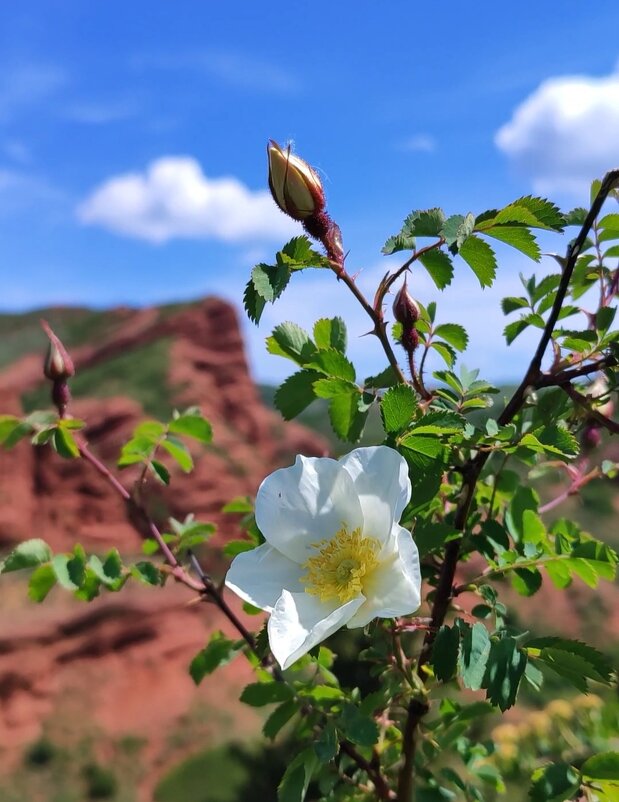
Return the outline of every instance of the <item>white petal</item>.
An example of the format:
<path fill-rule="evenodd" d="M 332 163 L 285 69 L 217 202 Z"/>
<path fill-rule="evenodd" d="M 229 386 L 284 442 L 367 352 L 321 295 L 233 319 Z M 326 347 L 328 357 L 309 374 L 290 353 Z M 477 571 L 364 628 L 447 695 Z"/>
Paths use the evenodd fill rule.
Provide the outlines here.
<path fill-rule="evenodd" d="M 360 596 L 340 606 L 323 602 L 307 593 L 291 593 L 284 589 L 281 597 L 277 602 L 268 623 L 268 636 L 271 649 L 282 669 L 286 669 L 316 645 L 347 623 L 364 602 L 364 597 Z"/>
<path fill-rule="evenodd" d="M 349 628 L 364 626 L 376 617 L 387 618 L 410 614 L 417 610 L 420 604 L 421 576 L 418 550 L 409 531 L 398 525 L 394 525 L 394 548 L 390 556 L 380 564 L 364 584 L 363 591 L 367 600 L 348 623 Z"/>
<path fill-rule="evenodd" d="M 384 544 L 388 538 L 394 523 L 398 523 L 403 512 L 411 497 L 411 485 L 408 475 L 408 467 L 404 458 L 393 449 L 385 446 L 377 446 L 356 449 L 341 458 L 340 462 L 352 478 L 360 501 L 364 517 L 364 534 Z"/>
<path fill-rule="evenodd" d="M 232 562 L 225 579 L 225 585 L 246 601 L 255 606 L 271 612 L 283 589 L 293 592 L 303 592 L 303 586 L 299 580 L 304 571 L 298 564 L 292 561 L 267 544 L 263 544 L 254 550 L 238 554 Z"/>
<path fill-rule="evenodd" d="M 265 479 L 258 490 L 255 509 L 257 524 L 267 541 L 288 558 L 302 564 L 314 553 L 311 548 L 312 544 L 324 539 L 330 539 L 344 526 L 352 530 L 363 525 L 361 507 L 350 476 L 337 461 L 329 458 L 307 458 L 298 456 L 293 466 L 275 471 Z"/>

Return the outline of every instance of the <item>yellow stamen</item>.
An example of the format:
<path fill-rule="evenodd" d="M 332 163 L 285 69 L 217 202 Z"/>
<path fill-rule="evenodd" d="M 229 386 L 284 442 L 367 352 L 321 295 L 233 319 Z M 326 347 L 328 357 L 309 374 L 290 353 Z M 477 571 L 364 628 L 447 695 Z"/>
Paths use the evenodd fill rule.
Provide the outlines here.
<path fill-rule="evenodd" d="M 309 572 L 300 580 L 306 585 L 305 592 L 319 597 L 321 601 L 330 601 L 338 599 L 342 603 L 347 602 L 359 595 L 363 588 L 363 579 L 379 565 L 377 556 L 380 549 L 378 541 L 370 537 L 363 537 L 359 528 L 349 531 L 343 526 L 332 539 L 319 542 L 313 545 L 319 552 L 317 556 L 309 558 L 303 566 Z"/>

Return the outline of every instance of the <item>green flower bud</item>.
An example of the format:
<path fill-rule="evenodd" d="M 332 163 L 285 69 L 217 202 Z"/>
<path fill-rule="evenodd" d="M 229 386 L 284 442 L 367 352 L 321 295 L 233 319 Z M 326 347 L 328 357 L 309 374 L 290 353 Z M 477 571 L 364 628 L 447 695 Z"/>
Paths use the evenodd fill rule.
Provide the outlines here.
<path fill-rule="evenodd" d="M 274 141 L 270 140 L 267 148 L 269 167 L 269 186 L 274 200 L 282 211 L 297 221 L 302 221 L 323 211 L 325 207 L 325 195 L 320 179 L 311 166 L 303 160 L 291 153 L 290 145 L 284 150 Z"/>
<path fill-rule="evenodd" d="M 49 339 L 49 344 L 43 367 L 44 376 L 53 381 L 65 381 L 75 374 L 75 368 L 72 360 L 59 338 L 54 333 L 46 321 L 41 321 L 41 325 Z"/>

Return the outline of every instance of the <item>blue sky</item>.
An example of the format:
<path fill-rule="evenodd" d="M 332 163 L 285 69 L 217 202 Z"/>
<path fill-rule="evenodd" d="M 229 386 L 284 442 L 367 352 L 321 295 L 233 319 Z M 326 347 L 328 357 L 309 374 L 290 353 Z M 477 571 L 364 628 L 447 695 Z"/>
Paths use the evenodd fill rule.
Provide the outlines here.
<path fill-rule="evenodd" d="M 386 267 L 379 248 L 412 209 L 441 205 L 450 213 L 479 212 L 533 191 L 547 194 L 566 207 L 586 202 L 587 182 L 619 162 L 619 50 L 612 34 L 619 29 L 619 4 L 615 1 L 546 3 L 418 4 L 409 0 L 270 4 L 251 2 L 93 2 L 34 0 L 4 5 L 0 30 L 0 235 L 3 278 L 0 310 L 18 310 L 59 303 L 141 305 L 217 293 L 238 303 L 253 263 L 268 259 L 296 228 L 277 211 L 265 193 L 265 143 L 270 138 L 294 141 L 297 152 L 321 170 L 332 215 L 342 227 L 351 272 L 362 270 L 359 281 L 370 292 Z M 508 352 L 502 344 L 498 298 L 517 289 L 519 270 L 530 273 L 535 266 L 524 257 L 504 252 L 496 290 L 482 292 L 462 264 L 453 286 L 440 296 L 423 275 L 414 276 L 409 287 L 424 303 L 438 299 L 440 319 L 470 323 L 471 343 L 464 362 L 498 381 L 516 375 L 531 345 L 524 339 Z M 259 330 L 246 326 L 253 371 L 261 381 L 285 376 L 289 367 L 264 352 L 263 341 L 271 326 L 287 318 L 308 325 L 319 315 L 342 313 L 350 318 L 351 350 L 363 374 L 383 366 L 376 344 L 360 336 L 368 327 L 341 285 L 319 272 L 298 276 L 281 302 L 269 309 Z M 564 250 L 560 239 L 545 243 L 549 250 Z"/>

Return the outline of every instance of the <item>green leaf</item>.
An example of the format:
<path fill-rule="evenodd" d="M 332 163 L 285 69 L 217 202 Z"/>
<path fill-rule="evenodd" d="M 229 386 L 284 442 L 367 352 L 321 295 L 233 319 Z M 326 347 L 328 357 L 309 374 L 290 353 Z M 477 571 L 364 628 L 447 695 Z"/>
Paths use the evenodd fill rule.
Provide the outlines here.
<path fill-rule="evenodd" d="M 434 334 L 445 340 L 459 351 L 464 351 L 468 344 L 468 335 L 464 327 L 458 324 L 450 323 L 438 325 L 434 330 Z"/>
<path fill-rule="evenodd" d="M 531 227 L 557 231 L 562 231 L 565 225 L 565 219 L 556 205 L 545 199 L 532 196 L 526 196 L 518 199 L 501 210 L 495 218 L 495 223 L 506 223 L 513 222 L 522 223 Z"/>
<path fill-rule="evenodd" d="M 452 261 L 449 255 L 443 251 L 437 248 L 433 248 L 418 258 L 423 265 L 439 290 L 443 289 L 450 284 L 453 278 L 454 270 Z"/>
<path fill-rule="evenodd" d="M 256 548 L 256 544 L 248 540 L 233 540 L 227 542 L 223 548 L 223 554 L 227 557 L 232 558 L 243 552 L 250 551 Z"/>
<path fill-rule="evenodd" d="M 169 485 L 170 481 L 170 474 L 166 466 L 162 463 L 156 460 L 152 460 L 150 463 L 150 468 L 156 477 L 165 485 Z"/>
<path fill-rule="evenodd" d="M 289 265 L 281 264 L 271 266 L 261 263 L 254 267 L 251 274 L 251 280 L 258 296 L 268 302 L 273 302 L 279 297 L 287 285 L 291 276 Z"/>
<path fill-rule="evenodd" d="M 501 304 L 502 310 L 505 315 L 522 308 L 528 308 L 529 302 L 524 296 L 516 297 L 512 296 L 510 297 L 506 297 L 502 299 Z"/>
<path fill-rule="evenodd" d="M 0 564 L 0 574 L 37 566 L 49 562 L 52 558 L 52 551 L 46 542 L 38 538 L 33 538 L 18 544 Z"/>
<path fill-rule="evenodd" d="M 535 568 L 524 567 L 526 568 L 516 568 L 511 575 L 512 584 L 516 591 L 522 596 L 529 597 L 535 594 L 540 588 L 542 584 L 542 574 Z"/>
<path fill-rule="evenodd" d="M 305 798 L 310 782 L 314 772 L 318 766 L 318 759 L 312 747 L 298 754 L 288 766 L 278 788 L 278 802 L 302 802 Z"/>
<path fill-rule="evenodd" d="M 328 266 L 328 262 L 326 258 L 316 251 L 312 249 L 310 240 L 306 235 L 301 235 L 291 239 L 277 255 L 288 264 L 290 268 L 295 270 L 312 267 L 319 267 Z"/>
<path fill-rule="evenodd" d="M 482 686 L 486 689 L 488 700 L 504 711 L 511 707 L 515 702 L 519 686 L 527 664 L 527 653 L 519 648 L 515 638 L 508 636 L 492 642 Z"/>
<path fill-rule="evenodd" d="M 323 378 L 316 379 L 313 385 L 313 391 L 317 397 L 325 399 L 330 399 L 340 395 L 345 395 L 356 392 L 359 393 L 359 388 L 353 383 L 343 379 L 335 378 Z"/>
<path fill-rule="evenodd" d="M 319 349 L 333 349 L 345 353 L 347 345 L 347 333 L 345 324 L 343 319 L 339 317 L 333 318 L 324 318 L 317 321 L 314 326 L 314 338 L 316 345 Z"/>
<path fill-rule="evenodd" d="M 303 366 L 312 358 L 317 348 L 305 330 L 293 322 L 284 322 L 276 327 L 266 341 L 268 353 L 286 357 Z"/>
<path fill-rule="evenodd" d="M 443 625 L 439 630 L 435 639 L 432 651 L 431 662 L 436 676 L 439 680 L 448 681 L 455 675 L 458 660 L 460 636 L 458 626 L 451 627 Z"/>
<path fill-rule="evenodd" d="M 363 383 L 363 387 L 370 389 L 379 389 L 391 387 L 398 384 L 399 380 L 392 366 L 390 366 L 379 374 L 366 378 Z"/>
<path fill-rule="evenodd" d="M 533 234 L 526 227 L 518 227 L 502 225 L 483 230 L 484 235 L 492 237 L 501 241 L 517 249 L 538 263 L 541 257 L 541 252 L 538 244 Z"/>
<path fill-rule="evenodd" d="M 403 431 L 411 422 L 418 405 L 417 398 L 413 390 L 409 385 L 403 384 L 398 384 L 391 388 L 386 392 L 381 400 L 381 415 L 385 431 L 389 433 Z"/>
<path fill-rule="evenodd" d="M 421 558 L 433 552 L 441 550 L 445 544 L 450 541 L 461 537 L 461 533 L 452 526 L 444 522 L 438 522 L 432 523 L 423 519 L 418 519 L 414 531 L 414 539 L 418 549 Z"/>
<path fill-rule="evenodd" d="M 508 345 L 509 345 L 530 325 L 525 317 L 521 317 L 521 318 L 506 325 L 503 332 L 505 338 Z"/>
<path fill-rule="evenodd" d="M 455 412 L 445 411 L 428 412 L 416 421 L 410 429 L 410 434 L 416 435 L 425 434 L 448 434 L 462 431 L 466 424 L 466 420 L 459 414 Z"/>
<path fill-rule="evenodd" d="M 447 245 L 450 247 L 454 246 L 456 252 L 465 240 L 472 234 L 475 226 L 475 218 L 470 212 L 465 216 L 459 215 L 454 215 L 448 218 L 443 224 L 442 233 Z"/>
<path fill-rule="evenodd" d="M 351 703 L 344 706 L 340 717 L 338 721 L 338 726 L 350 741 L 360 746 L 370 747 L 377 743 L 379 735 L 379 730 L 377 724 L 372 717 L 363 714 L 356 705 Z"/>
<path fill-rule="evenodd" d="M 294 700 L 289 700 L 280 705 L 270 714 L 263 727 L 262 731 L 264 736 L 272 740 L 276 737 L 281 730 L 299 710 L 299 704 Z"/>
<path fill-rule="evenodd" d="M 71 555 L 63 554 L 59 554 L 54 556 L 51 562 L 58 584 L 67 590 L 73 591 L 78 589 L 84 580 L 85 574 L 85 558 L 80 554 Z"/>
<path fill-rule="evenodd" d="M 204 677 L 214 672 L 217 668 L 230 662 L 236 654 L 239 648 L 237 644 L 229 639 L 220 631 L 216 631 L 211 637 L 209 642 L 206 647 L 199 652 L 193 659 L 189 667 L 189 672 L 195 684 L 198 686 Z"/>
<path fill-rule="evenodd" d="M 363 405 L 363 396 L 356 387 L 355 390 L 332 398 L 329 404 L 329 417 L 333 430 L 340 439 L 355 443 L 361 435 L 368 415 L 369 407 Z"/>
<path fill-rule="evenodd" d="M 170 455 L 179 466 L 183 472 L 188 473 L 193 469 L 193 460 L 189 451 L 183 442 L 172 436 L 168 435 L 160 444 L 162 448 L 170 454 Z"/>
<path fill-rule="evenodd" d="M 243 297 L 243 304 L 249 319 L 256 324 L 258 324 L 261 318 L 264 309 L 266 305 L 266 301 L 258 294 L 251 279 L 246 286 Z"/>
<path fill-rule="evenodd" d="M 586 678 L 608 683 L 613 671 L 613 667 L 605 656 L 595 648 L 579 641 L 556 637 L 543 637 L 530 640 L 525 644 L 532 656 L 537 657 L 562 676 L 573 680 L 572 675 L 575 671 L 579 672 L 580 688 L 585 692 L 587 688 Z M 571 662 L 570 658 L 577 658 Z"/>
<path fill-rule="evenodd" d="M 255 707 L 259 707 L 274 703 L 288 701 L 293 697 L 293 693 L 290 687 L 284 683 L 280 682 L 258 682 L 247 685 L 240 696 L 240 701 L 248 705 Z"/>
<path fill-rule="evenodd" d="M 433 341 L 430 346 L 430 348 L 436 351 L 444 361 L 449 368 L 453 367 L 457 358 L 456 350 L 445 342 L 437 341 Z"/>
<path fill-rule="evenodd" d="M 539 498 L 536 492 L 530 488 L 519 484 L 511 500 L 505 516 L 505 521 L 508 531 L 517 543 L 523 541 L 525 537 L 525 525 L 524 514 L 527 509 L 537 514 L 539 503 Z"/>
<path fill-rule="evenodd" d="M 479 690 L 482 685 L 491 648 L 491 642 L 486 628 L 481 622 L 475 622 L 472 627 L 459 619 L 458 624 L 461 634 L 460 672 L 464 686 L 472 690 Z"/>
<path fill-rule="evenodd" d="M 443 227 L 445 220 L 445 216 L 443 210 L 439 208 L 434 208 L 427 210 L 417 210 L 408 215 L 404 222 L 404 229 L 414 236 L 419 237 L 438 237 L 442 235 Z"/>
<path fill-rule="evenodd" d="M 285 420 L 291 420 L 301 413 L 316 397 L 314 393 L 314 384 L 322 375 L 316 371 L 310 370 L 301 370 L 287 378 L 285 382 L 277 389 L 274 399 L 274 404 Z"/>
<path fill-rule="evenodd" d="M 131 566 L 131 574 L 142 583 L 153 586 L 158 586 L 163 585 L 165 577 L 159 569 L 153 563 L 146 561 L 140 561 Z"/>
<path fill-rule="evenodd" d="M 476 236 L 472 235 L 463 243 L 459 251 L 460 256 L 464 259 L 471 268 L 477 277 L 482 288 L 491 286 L 496 275 L 496 258 L 493 250 L 487 243 Z"/>
<path fill-rule="evenodd" d="M 566 763 L 554 763 L 535 770 L 532 775 L 532 784 L 529 791 L 529 796 L 532 802 L 549 802 L 557 797 L 561 800 L 572 798 L 580 785 L 578 772 L 570 765 Z"/>
<path fill-rule="evenodd" d="M 52 441 L 53 446 L 59 455 L 65 458 L 71 459 L 79 457 L 80 454 L 79 449 L 75 440 L 71 433 L 66 429 L 59 426 L 54 430 Z"/>
<path fill-rule="evenodd" d="M 168 428 L 170 432 L 190 437 L 206 445 L 212 441 L 212 428 L 210 423 L 200 415 L 183 414 L 169 422 Z"/>
<path fill-rule="evenodd" d="M 323 763 L 327 763 L 333 759 L 338 753 L 339 745 L 337 731 L 333 722 L 329 720 L 317 739 L 314 743 L 314 749 L 319 760 Z"/>
<path fill-rule="evenodd" d="M 615 751 L 607 751 L 592 756 L 585 761 L 581 767 L 581 771 L 583 776 L 590 779 L 598 780 L 619 782 L 619 752 Z"/>
<path fill-rule="evenodd" d="M 307 368 L 312 368 L 321 372 L 329 376 L 354 382 L 356 377 L 355 368 L 342 352 L 332 349 L 320 350 L 314 353 L 311 359 L 307 364 Z"/>
<path fill-rule="evenodd" d="M 20 419 L 12 415 L 0 415 L 0 444 L 3 446 L 12 434 L 22 423 Z M 28 426 L 28 431 L 23 434 L 30 433 L 30 427 Z"/>
<path fill-rule="evenodd" d="M 398 233 L 400 234 L 388 238 L 382 249 L 382 253 L 385 255 L 390 255 L 394 253 L 406 250 L 414 250 L 416 243 L 415 238 L 405 233 Z"/>
<path fill-rule="evenodd" d="M 56 583 L 56 574 L 51 564 L 45 563 L 37 567 L 30 576 L 28 587 L 28 594 L 29 598 L 36 602 L 42 602 Z"/>

